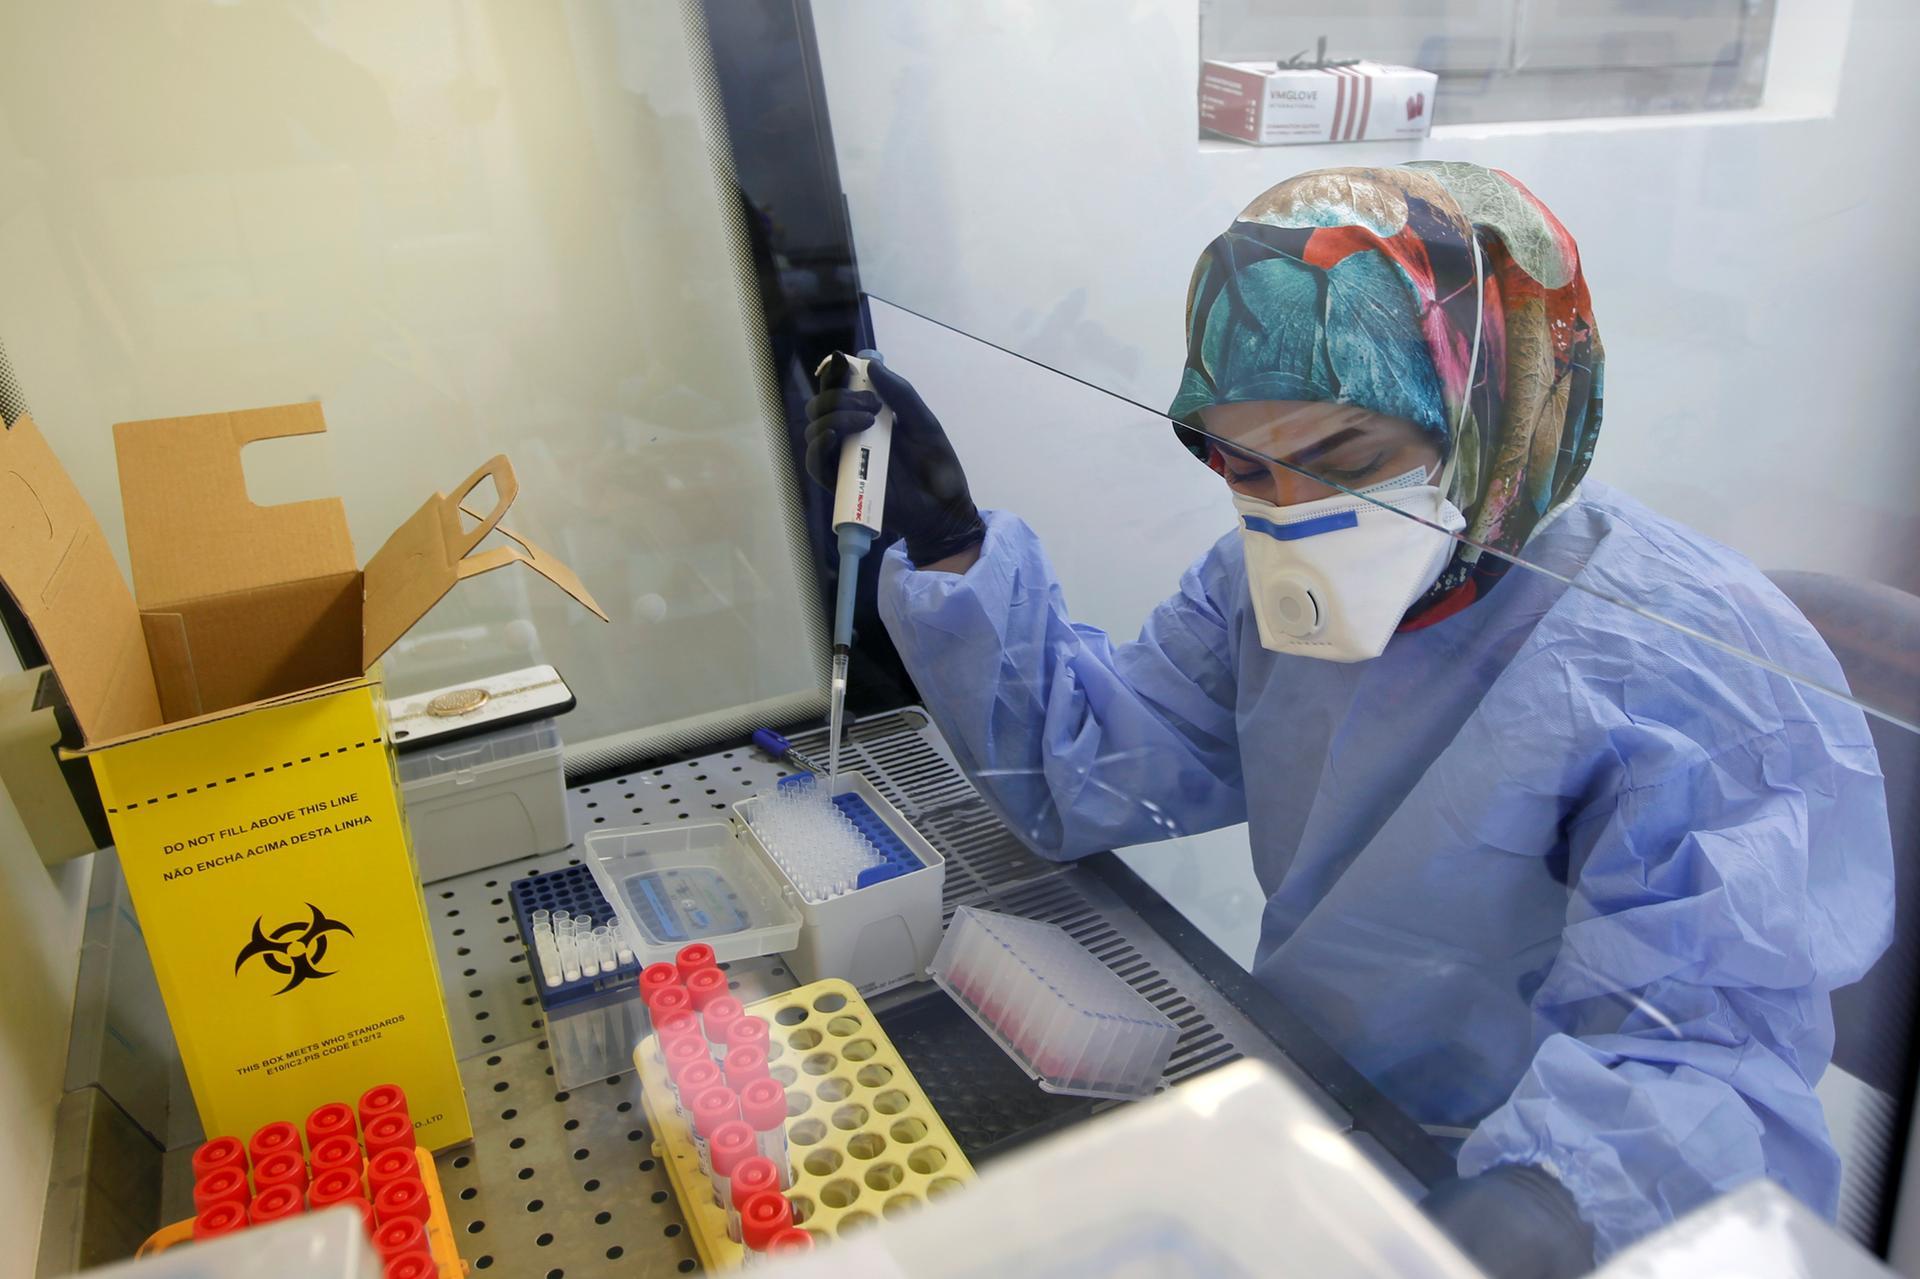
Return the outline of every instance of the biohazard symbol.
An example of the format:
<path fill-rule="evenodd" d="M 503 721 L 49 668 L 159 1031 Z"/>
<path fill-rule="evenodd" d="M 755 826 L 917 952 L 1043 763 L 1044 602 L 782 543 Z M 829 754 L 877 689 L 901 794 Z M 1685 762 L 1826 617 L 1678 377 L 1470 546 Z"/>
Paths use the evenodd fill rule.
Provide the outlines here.
<path fill-rule="evenodd" d="M 257 918 L 252 931 L 252 939 L 239 951 L 234 967 L 236 975 L 249 959 L 258 956 L 268 969 L 290 979 L 275 995 L 287 993 L 307 981 L 332 976 L 335 972 L 321 969 L 328 948 L 328 934 L 339 931 L 353 937 L 351 928 L 339 921 L 328 918 L 318 907 L 309 902 L 310 919 L 281 925 L 269 933 L 264 931 L 262 918 Z"/>

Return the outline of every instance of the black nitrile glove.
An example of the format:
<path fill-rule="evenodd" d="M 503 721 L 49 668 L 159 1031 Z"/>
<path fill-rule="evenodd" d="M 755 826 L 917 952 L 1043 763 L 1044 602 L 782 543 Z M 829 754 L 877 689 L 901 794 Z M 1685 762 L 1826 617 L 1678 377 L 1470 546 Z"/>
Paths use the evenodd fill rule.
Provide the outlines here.
<path fill-rule="evenodd" d="M 1493 1279 L 1568 1279 L 1588 1273 L 1594 1266 L 1594 1241 L 1591 1227 L 1581 1218 L 1570 1194 L 1557 1179 L 1539 1167 L 1503 1164 L 1472 1177 L 1451 1179 L 1433 1188 L 1420 1204 L 1428 1216 Z"/>
<path fill-rule="evenodd" d="M 883 403 L 895 413 L 883 519 L 884 531 L 903 537 L 910 560 L 918 566 L 934 563 L 981 543 L 986 527 L 971 497 L 962 468 L 944 430 L 910 383 L 887 369 L 876 352 L 865 352 L 875 392 L 846 390 L 850 365 L 836 355 L 823 371 L 821 392 L 807 404 L 806 469 L 815 481 L 831 491 L 835 485 L 840 447 L 846 438 L 872 427 Z"/>

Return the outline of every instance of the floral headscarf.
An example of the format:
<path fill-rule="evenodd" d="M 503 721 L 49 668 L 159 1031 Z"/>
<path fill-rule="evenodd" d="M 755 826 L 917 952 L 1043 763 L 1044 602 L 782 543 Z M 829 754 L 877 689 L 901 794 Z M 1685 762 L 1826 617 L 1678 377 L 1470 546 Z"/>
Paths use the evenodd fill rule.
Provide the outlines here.
<path fill-rule="evenodd" d="M 1202 253 L 1191 279 L 1187 304 L 1188 361 L 1170 416 L 1197 426 L 1204 406 L 1259 400 L 1345 402 L 1413 422 L 1433 437 L 1454 467 L 1449 497 L 1466 516 L 1465 538 L 1510 554 L 1518 551 L 1545 516 L 1569 497 L 1589 465 L 1602 417 L 1603 353 L 1573 237 L 1532 193 L 1505 172 L 1464 163 L 1420 161 L 1394 167 L 1326 169 L 1299 175 L 1262 193 Z M 1486 594 L 1507 568 L 1507 560 L 1460 541 L 1435 584 L 1408 611 L 1402 630 L 1432 624 Z M 1467 236 L 1477 236 L 1483 257 L 1480 355 L 1472 386 L 1467 385 L 1475 322 L 1475 263 Z M 1191 429 L 1175 427 L 1187 447 L 1206 461 L 1208 441 Z"/>

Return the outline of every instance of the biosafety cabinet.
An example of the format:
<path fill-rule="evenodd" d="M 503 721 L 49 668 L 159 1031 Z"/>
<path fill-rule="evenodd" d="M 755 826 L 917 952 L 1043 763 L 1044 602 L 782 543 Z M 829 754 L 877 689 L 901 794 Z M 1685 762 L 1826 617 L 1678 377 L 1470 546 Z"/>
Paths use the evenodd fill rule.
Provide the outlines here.
<path fill-rule="evenodd" d="M 1886 957 L 1831 997 L 1835 1051 L 1794 1131 L 1828 1130 L 1840 1170 L 1833 1220 L 1758 1182 L 1601 1259 L 1613 1279 L 1697 1272 L 1697 1258 L 1834 1273 L 1920 1272 L 1908 1161 L 1920 944 L 1914 894 L 1917 675 L 1909 373 L 1915 240 L 1907 228 L 1911 29 L 1884 4 L 1807 18 L 1794 4 L 1374 6 L 847 3 L 247 5 L 185 0 L 166 6 L 0 5 L 0 614 L 21 671 L 0 676 L 0 1132 L 0 1274 L 383 1276 L 689 1275 L 793 1249 L 786 1274 L 1267 1274 L 1281 1256 L 1316 1274 L 1483 1274 L 1421 1206 L 1462 1172 L 1461 1147 L 1516 1084 L 1434 1066 L 1499 1057 L 1554 1016 L 1590 898 L 1519 928 L 1494 899 L 1413 860 L 1392 892 L 1310 903 L 1373 926 L 1363 951 L 1280 956 L 1299 921 L 1282 849 L 1206 802 L 1239 786 L 1256 810 L 1301 769 L 1337 783 L 1354 758 L 1277 756 L 1233 779 L 1163 754 L 1128 788 L 1094 766 L 1163 739 L 1230 756 L 1241 652 L 1165 623 L 1216 604 L 1186 571 L 1240 534 L 1225 451 L 1196 462 L 1164 412 L 1207 344 L 1182 329 L 1200 251 L 1230 227 L 1335 306 L 1334 254 L 1435 214 L 1374 200 L 1294 225 L 1260 194 L 1297 172 L 1455 161 L 1510 176 L 1578 233 L 1616 392 L 1588 485 L 1606 485 L 1757 565 L 1834 659 L 1810 663 L 1728 640 L 1705 662 L 1658 589 L 1601 565 L 1512 552 L 1497 591 L 1571 591 L 1715 724 L 1744 724 L 1727 671 L 1860 714 L 1852 778 L 1883 777 L 1898 874 Z M 821 362 L 869 350 L 916 391 L 894 410 L 888 509 L 910 511 L 935 420 L 997 541 L 1030 529 L 1045 558 L 989 559 L 979 590 L 920 573 L 886 526 L 857 574 L 839 776 L 826 727 L 840 545 L 817 454 Z M 1418 1046 L 1391 1043 L 1382 1001 L 1328 1001 L 1325 979 L 1363 961 L 1470 981 L 1480 960 L 1432 939 L 1482 909 L 1482 938 L 1541 960 Z M 1564 1047 L 1637 1114 L 1631 1071 L 1602 1063 L 1610 1033 L 1657 1042 L 1678 1002 L 1621 981 Z M 1639 950 L 1577 958 L 1679 986 L 1722 1029 L 1806 957 L 1786 949 L 1747 987 L 1689 986 L 1652 923 Z M 1208 98 L 1207 65 L 1280 86 L 1323 142 L 1257 147 Z M 920 663 L 895 644 L 907 585 L 953 634 L 997 636 L 1006 661 Z M 1526 305 L 1517 263 L 1564 251 L 1551 235 L 1506 245 L 1435 307 Z M 1424 748 L 1404 726 L 1467 685 L 1407 679 L 1345 747 Z M 1552 735 L 1509 722 L 1471 784 L 1498 790 Z M 1496 324 L 1460 368 L 1562 371 Z M 1404 793 L 1360 794 L 1337 818 L 1364 839 L 1404 818 Z M 1120 687 L 1149 660 L 1204 692 L 1123 707 Z M 1565 889 L 1589 827 L 1569 822 L 1566 850 L 1526 863 Z M 1395 638 L 1466 653 L 1471 612 Z M 1340 488 L 1320 459 L 1255 454 L 1247 462 Z M 1661 879 L 1667 845 L 1645 849 L 1647 892 L 1713 892 Z M 1783 1079 L 1804 1066 L 1751 1039 L 1748 1061 Z M 1135 818 L 1104 842 L 1069 826 L 1101 812 Z M 1020 631 L 1004 615 L 1056 599 L 1062 618 Z M 1505 404 L 1482 379 L 1466 405 L 1496 427 Z M 1534 209 L 1506 185 L 1489 217 Z M 1513 473 L 1475 453 L 1453 471 Z"/>

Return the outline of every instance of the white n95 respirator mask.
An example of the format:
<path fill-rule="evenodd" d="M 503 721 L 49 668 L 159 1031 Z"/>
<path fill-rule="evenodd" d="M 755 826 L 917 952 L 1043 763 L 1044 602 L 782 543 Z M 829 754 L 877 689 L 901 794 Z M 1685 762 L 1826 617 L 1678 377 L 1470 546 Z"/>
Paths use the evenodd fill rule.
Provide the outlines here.
<path fill-rule="evenodd" d="M 1373 501 L 1344 493 L 1311 502 L 1282 506 L 1235 493 L 1234 504 L 1239 513 L 1251 600 L 1263 648 L 1347 663 L 1379 656 L 1410 606 L 1435 580 L 1451 555 L 1451 536 L 1465 526 L 1464 516 L 1429 479 L 1423 467 L 1364 491 Z"/>

